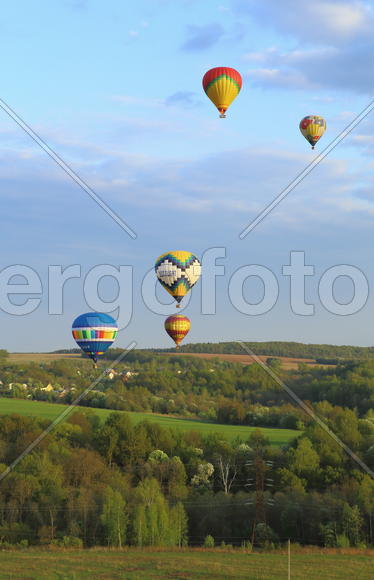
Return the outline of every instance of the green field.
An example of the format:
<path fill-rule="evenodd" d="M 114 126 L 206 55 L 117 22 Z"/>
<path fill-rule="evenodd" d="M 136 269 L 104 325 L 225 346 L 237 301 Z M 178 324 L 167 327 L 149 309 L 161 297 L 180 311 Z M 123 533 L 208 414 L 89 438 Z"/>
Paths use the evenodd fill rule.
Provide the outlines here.
<path fill-rule="evenodd" d="M 52 361 L 63 359 L 77 359 L 84 360 L 80 354 L 70 353 L 63 353 L 65 354 L 57 353 L 9 353 L 9 354 L 6 360 L 8 362 L 21 364 L 27 362 L 33 362 L 37 364 L 44 363 L 48 363 Z"/>
<path fill-rule="evenodd" d="M 206 434 L 214 432 L 224 433 L 229 440 L 231 440 L 238 436 L 243 440 L 246 440 L 255 428 L 246 426 L 225 425 L 153 414 L 150 413 L 128 412 L 129 417 L 136 423 L 146 419 L 151 420 L 158 423 L 164 427 L 169 427 L 185 431 L 194 430 Z M 41 417 L 45 419 L 53 420 L 68 407 L 65 405 L 19 399 L 0 398 L 0 415 L 15 413 L 22 415 Z M 285 429 L 279 429 L 263 428 L 262 431 L 270 439 L 272 446 L 282 446 L 286 444 L 296 436 L 300 434 L 300 431 Z M 94 412 L 103 420 L 113 411 L 102 409 L 89 409 Z M 88 410 L 88 407 L 76 407 L 80 411 Z"/>
<path fill-rule="evenodd" d="M 236 551 L 229 552 L 192 550 L 168 551 L 129 549 L 122 551 L 116 550 L 94 549 L 83 551 L 50 552 L 34 549 L 14 552 L 0 551 L 0 580 L 20 579 L 27 580 L 114 580 L 118 579 L 129 580 L 181 579 L 228 580 L 287 580 L 287 555 L 282 553 L 247 554 Z M 343 580 L 349 578 L 356 580 L 373 580 L 373 555 L 368 552 L 339 554 L 330 554 L 321 550 L 291 555 L 291 576 L 293 580 Z"/>

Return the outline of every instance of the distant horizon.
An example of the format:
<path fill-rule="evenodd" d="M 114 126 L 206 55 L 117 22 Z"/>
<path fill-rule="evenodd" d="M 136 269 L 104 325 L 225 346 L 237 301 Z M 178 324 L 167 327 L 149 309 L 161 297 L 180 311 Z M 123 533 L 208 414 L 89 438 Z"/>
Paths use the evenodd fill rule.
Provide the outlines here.
<path fill-rule="evenodd" d="M 311 343 L 291 340 L 266 340 L 260 341 L 243 339 L 240 342 L 248 343 L 263 344 L 271 343 L 276 344 L 290 344 L 310 346 L 321 346 L 344 347 L 350 347 L 360 349 L 367 349 L 374 348 L 374 345 L 341 344 L 333 343 L 315 342 Z M 65 354 L 60 351 L 66 351 L 66 354 L 74 352 L 78 354 L 81 352 L 79 348 L 73 347 L 71 348 L 63 347 L 52 351 L 6 351 L 10 354 L 59 354 L 57 353 Z M 222 344 L 238 344 L 238 341 L 205 341 L 189 342 L 181 346 L 181 349 L 190 345 L 211 344 L 211 345 Z M 174 346 L 166 347 L 159 347 L 156 346 L 152 347 L 135 347 L 133 351 L 145 351 L 149 350 L 162 351 L 176 350 Z M 111 349 L 124 348 L 115 345 Z M 243 355 L 247 354 L 243 350 Z"/>

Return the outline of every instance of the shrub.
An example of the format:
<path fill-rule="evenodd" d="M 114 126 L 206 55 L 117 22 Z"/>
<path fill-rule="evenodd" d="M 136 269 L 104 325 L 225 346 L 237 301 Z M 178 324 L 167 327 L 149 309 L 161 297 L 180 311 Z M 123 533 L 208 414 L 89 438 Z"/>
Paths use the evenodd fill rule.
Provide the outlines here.
<path fill-rule="evenodd" d="M 83 542 L 80 538 L 73 536 L 63 536 L 63 538 L 61 539 L 55 539 L 50 542 L 49 547 L 53 549 L 54 548 L 82 548 L 83 546 Z"/>
<path fill-rule="evenodd" d="M 241 546 L 243 550 L 243 551 L 248 552 L 252 552 L 252 543 L 248 540 L 246 540 L 242 542 Z"/>
<path fill-rule="evenodd" d="M 214 539 L 211 535 L 207 535 L 204 540 L 204 542 L 203 546 L 206 548 L 214 548 L 215 544 L 215 540 Z"/>
<path fill-rule="evenodd" d="M 71 536 L 63 536 L 61 544 L 66 548 L 82 548 L 83 546 L 83 542 L 79 537 Z"/>
<path fill-rule="evenodd" d="M 337 534 L 336 544 L 338 548 L 346 548 L 350 547 L 350 543 L 349 539 L 346 535 L 342 534 L 338 535 Z"/>

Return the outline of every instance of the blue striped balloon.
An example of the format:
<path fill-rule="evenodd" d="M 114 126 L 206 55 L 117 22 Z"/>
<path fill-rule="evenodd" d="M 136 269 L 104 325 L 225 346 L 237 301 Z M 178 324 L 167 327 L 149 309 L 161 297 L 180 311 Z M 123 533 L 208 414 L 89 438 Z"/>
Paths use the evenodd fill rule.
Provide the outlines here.
<path fill-rule="evenodd" d="M 97 357 L 101 355 L 113 344 L 118 332 L 118 327 L 116 322 L 109 314 L 92 312 L 79 315 L 74 321 L 72 325 L 72 334 L 79 347 L 94 361 L 95 367 L 97 362 Z"/>

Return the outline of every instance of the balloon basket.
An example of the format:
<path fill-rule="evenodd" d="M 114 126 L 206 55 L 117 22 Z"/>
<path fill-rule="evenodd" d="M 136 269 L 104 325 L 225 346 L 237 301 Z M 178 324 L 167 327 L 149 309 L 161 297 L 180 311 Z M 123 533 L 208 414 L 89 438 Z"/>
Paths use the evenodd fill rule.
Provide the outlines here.
<path fill-rule="evenodd" d="M 181 306 L 182 305 L 178 304 L 177 303 L 176 308 L 181 308 Z"/>
<path fill-rule="evenodd" d="M 221 118 L 226 118 L 226 115 L 223 113 L 222 113 L 218 116 Z"/>

